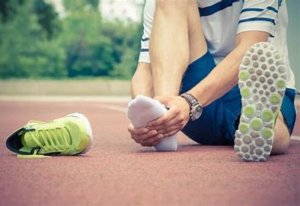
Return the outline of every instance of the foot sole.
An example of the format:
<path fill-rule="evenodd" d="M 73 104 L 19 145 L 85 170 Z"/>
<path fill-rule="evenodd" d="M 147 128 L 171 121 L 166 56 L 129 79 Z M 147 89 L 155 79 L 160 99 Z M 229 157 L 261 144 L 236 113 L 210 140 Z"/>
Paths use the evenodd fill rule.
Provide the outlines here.
<path fill-rule="evenodd" d="M 240 66 L 239 79 L 238 83 L 242 98 L 242 110 L 238 129 L 235 134 L 235 144 L 234 149 L 239 157 L 243 160 L 248 161 L 266 161 L 270 154 L 271 154 L 274 136 L 274 127 L 281 105 L 285 91 L 286 79 L 286 68 L 281 59 L 279 54 L 272 44 L 263 42 L 254 45 L 247 51 Z"/>

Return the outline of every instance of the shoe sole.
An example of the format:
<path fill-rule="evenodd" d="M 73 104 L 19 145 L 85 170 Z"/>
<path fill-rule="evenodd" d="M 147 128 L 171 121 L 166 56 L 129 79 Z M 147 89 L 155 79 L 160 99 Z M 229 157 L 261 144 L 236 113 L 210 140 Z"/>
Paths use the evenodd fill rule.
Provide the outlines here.
<path fill-rule="evenodd" d="M 235 144 L 234 149 L 239 157 L 243 160 L 248 161 L 266 161 L 270 154 L 271 154 L 274 136 L 274 127 L 281 105 L 285 91 L 286 79 L 286 68 L 283 63 L 277 50 L 270 43 L 262 42 L 254 45 L 248 50 L 243 58 L 240 66 L 239 79 L 238 83 L 242 98 L 242 109 L 239 126 L 235 134 Z"/>
<path fill-rule="evenodd" d="M 89 138 L 89 143 L 87 147 L 82 151 L 79 153 L 77 154 L 84 154 L 88 152 L 91 148 L 93 141 L 93 137 L 91 125 L 89 121 L 86 116 L 80 113 L 73 113 L 66 116 L 69 116 L 76 117 L 82 120 L 83 123 L 86 130 L 86 132 Z"/>

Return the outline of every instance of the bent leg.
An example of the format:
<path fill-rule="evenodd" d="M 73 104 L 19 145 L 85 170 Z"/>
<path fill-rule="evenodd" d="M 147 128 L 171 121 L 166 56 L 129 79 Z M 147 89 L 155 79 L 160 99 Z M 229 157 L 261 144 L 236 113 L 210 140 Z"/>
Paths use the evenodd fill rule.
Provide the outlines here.
<path fill-rule="evenodd" d="M 178 95 L 182 77 L 189 63 L 202 56 L 207 50 L 206 44 L 201 26 L 199 14 L 196 2 L 188 0 L 168 1 L 157 0 L 157 7 L 151 34 L 150 47 L 150 52 L 151 64 L 139 64 L 138 68 L 133 78 L 134 81 L 140 83 L 141 87 L 137 84 L 132 85 L 132 91 L 133 97 L 138 94 L 142 94 L 147 96 L 168 95 Z M 156 145 L 156 149 L 160 151 L 174 151 L 177 147 L 176 135 L 165 137 L 158 145 L 153 140 L 157 133 L 147 135 L 147 142 L 139 142 L 145 146 Z M 154 111 L 142 116 L 139 108 L 145 104 L 137 101 L 136 104 L 129 106 L 129 111 L 134 111 L 131 120 L 137 117 L 144 119 L 152 119 L 154 112 L 162 106 L 156 106 Z M 155 103 L 149 100 L 148 104 L 154 108 Z"/>
<path fill-rule="evenodd" d="M 271 153 L 272 155 L 277 154 L 283 154 L 287 152 L 290 142 L 290 135 L 286 125 L 284 122 L 283 116 L 281 112 L 280 112 L 277 119 L 275 127 L 275 134 L 273 142 L 273 145 Z"/>
<path fill-rule="evenodd" d="M 204 54 L 207 50 L 206 42 L 205 41 L 196 2 L 194 1 L 185 0 L 171 1 L 157 0 L 156 9 L 150 40 L 150 49 L 151 67 L 152 71 L 155 95 L 178 95 L 182 77 L 189 63 Z"/>

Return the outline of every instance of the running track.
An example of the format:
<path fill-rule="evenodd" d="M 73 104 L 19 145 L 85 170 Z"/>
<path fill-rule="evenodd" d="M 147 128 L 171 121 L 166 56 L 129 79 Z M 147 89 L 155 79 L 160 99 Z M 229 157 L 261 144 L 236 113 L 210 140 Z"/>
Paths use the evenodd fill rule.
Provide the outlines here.
<path fill-rule="evenodd" d="M 107 103 L 91 101 L 44 101 L 40 102 L 32 101 L 0 101 L 0 111 L 1 115 L 0 124 L 0 206 L 27 205 L 167 205 L 278 205 L 300 205 L 300 142 L 294 140 L 287 155 L 273 156 L 266 163 L 246 163 L 239 160 L 233 151 L 232 147 L 214 146 L 199 146 L 180 135 L 179 139 L 181 147 L 178 152 L 170 153 L 157 153 L 151 148 L 143 148 L 133 142 L 127 133 L 127 120 L 124 112 L 126 108 L 126 103 Z M 31 119 L 47 121 L 74 112 L 81 112 L 89 118 L 93 128 L 94 136 L 94 144 L 89 153 L 83 156 L 65 157 L 55 157 L 44 159 L 17 159 L 15 155 L 7 151 L 5 147 L 5 139 L 8 134 Z M 300 136 L 300 118 L 298 115 L 298 124 L 294 134 Z"/>

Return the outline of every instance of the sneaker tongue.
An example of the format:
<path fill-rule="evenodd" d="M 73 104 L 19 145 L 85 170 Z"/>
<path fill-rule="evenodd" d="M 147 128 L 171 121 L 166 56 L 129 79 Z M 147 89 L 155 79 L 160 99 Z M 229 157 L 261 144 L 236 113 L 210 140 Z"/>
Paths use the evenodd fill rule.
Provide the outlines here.
<path fill-rule="evenodd" d="M 21 141 L 24 147 L 28 147 L 30 148 L 37 147 L 40 145 L 37 145 L 37 144 L 33 139 L 29 132 L 25 132 L 21 138 Z"/>

